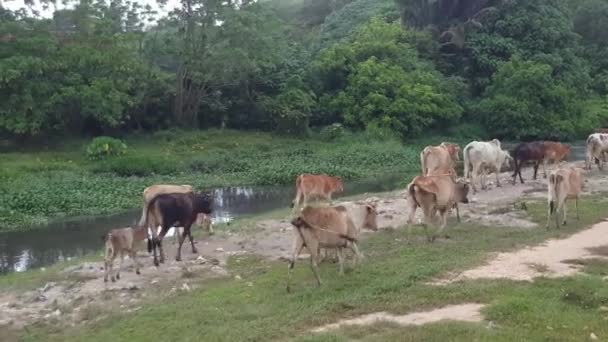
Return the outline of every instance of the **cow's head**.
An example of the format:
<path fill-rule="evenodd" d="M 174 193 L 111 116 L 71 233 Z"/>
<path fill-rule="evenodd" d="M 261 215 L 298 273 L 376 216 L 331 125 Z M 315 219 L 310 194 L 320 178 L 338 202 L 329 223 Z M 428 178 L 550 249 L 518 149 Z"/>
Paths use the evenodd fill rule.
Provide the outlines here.
<path fill-rule="evenodd" d="M 364 223 L 363 227 L 370 230 L 375 231 L 379 230 L 378 229 L 377 222 L 377 208 L 375 203 L 366 203 L 365 206 L 366 214 Z"/>
<path fill-rule="evenodd" d="M 336 192 L 342 192 L 344 191 L 344 187 L 343 182 L 341 177 L 333 177 L 334 181 L 334 188 Z"/>
<path fill-rule="evenodd" d="M 500 150 L 502 160 L 501 167 L 503 166 L 507 166 L 510 169 L 512 169 L 514 165 L 514 160 L 510 153 L 509 152 L 504 150 Z M 497 171 L 500 172 L 500 170 Z"/>
<path fill-rule="evenodd" d="M 294 227 L 298 228 L 302 228 L 307 226 L 306 222 L 305 221 L 301 216 L 298 216 L 293 219 L 292 219 L 291 223 Z"/>
<path fill-rule="evenodd" d="M 461 150 L 458 144 L 455 144 L 443 142 L 440 146 L 443 146 L 448 152 L 453 161 L 460 161 L 459 157 Z"/>
<path fill-rule="evenodd" d="M 458 181 L 455 185 L 455 187 L 456 201 L 462 203 L 469 203 L 468 196 L 469 191 L 470 187 L 468 183 L 469 182 Z"/>
<path fill-rule="evenodd" d="M 558 157 L 558 160 L 566 160 L 571 150 L 571 145 L 569 144 L 562 144 L 562 148 Z"/>
<path fill-rule="evenodd" d="M 197 214 L 200 213 L 207 214 L 211 214 L 213 209 L 213 197 L 210 193 L 203 192 L 199 193 L 194 193 L 194 201 L 193 206 Z"/>

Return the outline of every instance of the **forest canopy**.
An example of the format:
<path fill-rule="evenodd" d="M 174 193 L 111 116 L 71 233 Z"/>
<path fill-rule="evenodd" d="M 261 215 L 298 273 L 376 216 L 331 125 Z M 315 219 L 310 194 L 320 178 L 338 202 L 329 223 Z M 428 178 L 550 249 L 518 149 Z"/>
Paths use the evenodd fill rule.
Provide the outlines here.
<path fill-rule="evenodd" d="M 79 0 L 55 10 L 50 19 L 27 10 L 12 11 L 0 5 L 0 136 L 11 139 L 65 135 L 112 135 L 164 129 L 172 127 L 254 129 L 294 135 L 306 135 L 311 130 L 338 123 L 350 129 L 411 138 L 428 131 L 445 131 L 460 127 L 484 132 L 487 137 L 522 139 L 573 139 L 608 124 L 608 7 L 608 0 L 480 0 L 476 1 L 418 0 L 269 0 L 265 1 L 183 0 L 165 16 L 155 12 L 151 6 L 123 0 Z"/>

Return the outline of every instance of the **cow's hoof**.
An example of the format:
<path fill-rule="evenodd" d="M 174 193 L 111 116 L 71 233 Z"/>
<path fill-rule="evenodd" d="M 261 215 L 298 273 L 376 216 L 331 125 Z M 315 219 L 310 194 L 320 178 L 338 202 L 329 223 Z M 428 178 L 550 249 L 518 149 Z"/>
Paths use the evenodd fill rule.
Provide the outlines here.
<path fill-rule="evenodd" d="M 568 222 L 564 221 L 562 223 L 563 226 L 567 225 L 567 223 Z"/>
<path fill-rule="evenodd" d="M 116 280 L 113 276 L 111 279 L 112 282 L 116 282 Z"/>
<path fill-rule="evenodd" d="M 497 187 L 499 187 L 499 188 L 503 186 L 499 183 L 497 183 Z"/>
<path fill-rule="evenodd" d="M 116 276 L 117 281 L 118 280 L 120 279 L 120 275 L 118 273 Z"/>
<path fill-rule="evenodd" d="M 177 256 L 179 257 L 176 257 L 176 261 L 181 261 L 181 257 Z"/>
<path fill-rule="evenodd" d="M 137 276 L 138 275 L 142 274 L 141 273 L 139 269 L 137 270 L 136 271 Z"/>
<path fill-rule="evenodd" d="M 104 283 L 107 283 L 108 281 L 108 279 L 106 278 L 104 278 Z"/>
<path fill-rule="evenodd" d="M 192 252 L 193 254 L 197 254 L 198 252 L 196 248 L 193 248 Z"/>
<path fill-rule="evenodd" d="M 154 265 L 157 267 L 159 267 L 159 262 L 156 260 L 154 260 Z"/>

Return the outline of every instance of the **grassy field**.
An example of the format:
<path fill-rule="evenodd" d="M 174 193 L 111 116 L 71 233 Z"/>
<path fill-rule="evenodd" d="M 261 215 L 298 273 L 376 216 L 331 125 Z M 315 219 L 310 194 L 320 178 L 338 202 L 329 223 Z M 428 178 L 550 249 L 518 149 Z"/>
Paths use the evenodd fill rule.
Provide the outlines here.
<path fill-rule="evenodd" d="M 471 224 L 462 224 L 451 228 L 451 239 L 432 244 L 425 243 L 420 229 L 411 245 L 405 242 L 405 229 L 385 230 L 366 239 L 361 247 L 368 257 L 363 264 L 339 277 L 335 265 L 324 262 L 321 268 L 322 288 L 313 287 L 314 278 L 306 261 L 296 264 L 293 293 L 285 292 L 286 264 L 253 257 L 233 257 L 228 265 L 233 273 L 241 275 L 242 281 L 216 280 L 188 294 L 174 296 L 157 305 L 145 306 L 135 313 L 114 315 L 98 322 L 68 329 L 38 327 L 22 333 L 24 341 L 148 341 L 152 336 L 159 340 L 190 341 L 257 341 L 280 340 L 315 341 L 447 341 L 514 341 L 518 340 L 535 341 L 545 340 L 578 341 L 588 340 L 592 332 L 602 340 L 608 339 L 608 313 L 601 311 L 608 303 L 608 283 L 602 279 L 608 272 L 608 262 L 600 260 L 590 261 L 586 267 L 588 274 L 559 279 L 541 279 L 531 283 L 496 280 L 462 282 L 440 287 L 425 284 L 430 280 L 448 272 L 466 269 L 481 263 L 493 252 L 511 250 L 538 243 L 550 237 L 564 237 L 602 219 L 608 207 L 608 202 L 594 199 L 585 199 L 581 206 L 581 221 L 574 221 L 560 230 L 485 227 Z M 404 313 L 468 302 L 483 303 L 489 305 L 482 311 L 489 323 L 469 324 L 452 322 L 431 324 L 419 327 L 403 327 L 387 324 L 350 328 L 320 335 L 311 335 L 307 330 L 339 319 L 377 311 Z M 544 223 L 545 203 L 528 203 L 528 212 L 537 222 Z"/>
<path fill-rule="evenodd" d="M 332 139 L 319 135 L 303 139 L 280 137 L 265 133 L 226 131 L 166 131 L 153 134 L 127 137 L 125 141 L 128 146 L 127 154 L 100 161 L 90 161 L 85 157 L 84 148 L 89 141 L 71 141 L 47 148 L 13 148 L 13 152 L 0 153 L 2 164 L 0 171 L 0 231 L 27 229 L 33 226 L 45 224 L 52 220 L 84 215 L 106 215 L 138 207 L 141 201 L 141 193 L 146 186 L 155 183 L 191 184 L 199 188 L 242 185 L 271 185 L 292 184 L 296 175 L 306 172 L 338 175 L 348 180 L 400 173 L 405 176 L 419 170 L 419 150 L 428 143 L 440 143 L 441 138 L 421 140 L 404 144 L 396 140 L 379 141 L 362 134 L 348 134 Z"/>

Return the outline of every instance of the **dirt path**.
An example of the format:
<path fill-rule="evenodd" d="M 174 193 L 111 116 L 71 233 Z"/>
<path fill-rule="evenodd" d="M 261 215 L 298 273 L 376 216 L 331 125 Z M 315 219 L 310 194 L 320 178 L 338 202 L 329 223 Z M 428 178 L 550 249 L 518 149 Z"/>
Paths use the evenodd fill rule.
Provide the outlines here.
<path fill-rule="evenodd" d="M 231 274 L 225 268 L 228 257 L 247 253 L 260 255 L 275 260 L 288 258 L 293 233 L 286 215 L 283 219 L 259 221 L 240 234 L 223 233 L 199 239 L 197 246 L 199 254 L 192 254 L 189 246 L 185 243 L 182 252 L 183 262 L 174 262 L 175 246 L 172 239 L 165 241 L 167 261 L 157 269 L 152 264 L 150 257 L 144 252 L 139 253 L 145 266 L 140 277 L 134 274 L 130 260 L 126 260 L 121 280 L 115 283 L 103 284 L 103 266 L 101 262 L 86 263 L 63 270 L 68 280 L 57 283 L 50 283 L 34 291 L 20 292 L 7 292 L 0 294 L 0 326 L 18 328 L 38 321 L 57 322 L 74 325 L 84 321 L 100 319 L 103 312 L 115 310 L 137 310 L 142 304 L 161 293 L 170 295 L 204 285 L 206 279 L 217 277 L 239 277 Z M 501 174 L 502 188 L 496 188 L 490 181 L 490 189 L 471 196 L 471 203 L 461 206 L 461 214 L 465 222 L 469 221 L 496 226 L 517 226 L 533 229 L 537 225 L 528 220 L 524 211 L 517 210 L 512 203 L 523 198 L 536 198 L 546 196 L 546 186 L 542 174 L 537 181 L 529 181 L 523 185 L 511 186 L 509 174 Z M 405 194 L 402 190 L 378 195 L 379 228 L 397 227 L 405 224 L 407 215 Z M 597 176 L 596 171 L 587 182 L 587 189 L 605 189 L 608 182 Z M 531 179 L 531 170 L 524 170 L 524 179 Z M 537 262 L 531 255 L 525 262 Z M 422 219 L 419 211 L 416 219 Z M 363 238 L 372 232 L 364 232 Z"/>

